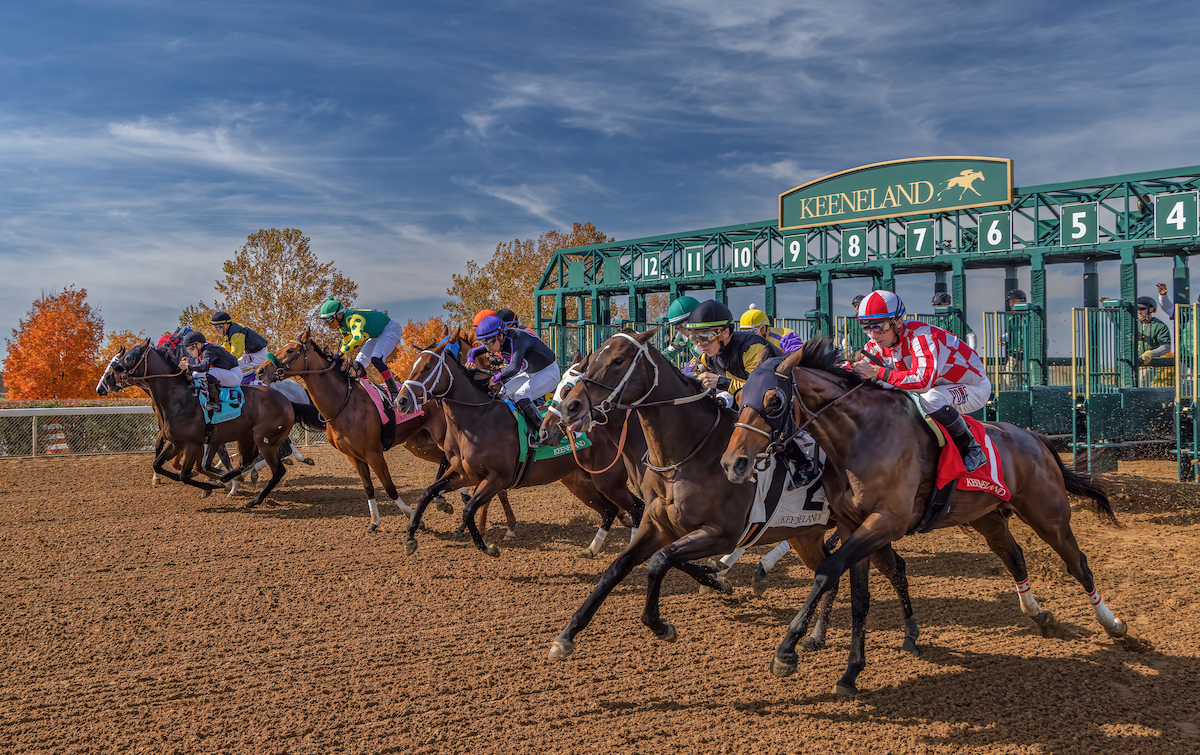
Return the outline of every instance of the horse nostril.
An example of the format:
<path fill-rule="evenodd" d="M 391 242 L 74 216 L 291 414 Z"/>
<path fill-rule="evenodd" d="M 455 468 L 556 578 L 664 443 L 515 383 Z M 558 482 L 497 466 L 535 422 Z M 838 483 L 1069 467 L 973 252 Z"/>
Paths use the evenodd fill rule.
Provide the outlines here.
<path fill-rule="evenodd" d="M 744 456 L 740 456 L 733 465 L 733 471 L 740 476 L 746 472 L 748 465 L 748 459 Z"/>

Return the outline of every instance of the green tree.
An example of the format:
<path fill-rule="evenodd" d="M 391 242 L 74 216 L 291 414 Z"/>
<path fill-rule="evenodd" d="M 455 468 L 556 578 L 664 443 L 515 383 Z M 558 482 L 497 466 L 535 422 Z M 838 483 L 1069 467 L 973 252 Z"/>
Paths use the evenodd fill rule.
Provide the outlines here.
<path fill-rule="evenodd" d="M 329 262 L 320 262 L 309 246 L 309 239 L 296 229 L 271 228 L 251 234 L 233 258 L 223 263 L 224 279 L 216 281 L 216 290 L 221 296 L 210 305 L 201 302 L 184 310 L 179 319 L 180 324 L 212 334 L 211 313 L 223 309 L 237 322 L 252 328 L 267 339 L 270 348 L 274 348 L 294 337 L 306 326 L 311 326 L 315 337 L 327 345 L 341 341 L 316 318 L 321 303 L 331 295 L 349 307 L 357 297 L 357 285 L 346 277 Z"/>
<path fill-rule="evenodd" d="M 523 322 L 530 323 L 534 321 L 535 294 L 542 274 L 555 250 L 609 242 L 615 240 L 598 231 L 592 223 L 575 223 L 569 234 L 554 230 L 543 234 L 536 240 L 520 239 L 498 244 L 491 260 L 482 266 L 473 260 L 469 261 L 463 274 L 452 274 L 452 286 L 446 292 L 453 298 L 444 305 L 453 323 L 469 326 L 476 312 L 485 309 L 509 308 L 513 310 Z"/>

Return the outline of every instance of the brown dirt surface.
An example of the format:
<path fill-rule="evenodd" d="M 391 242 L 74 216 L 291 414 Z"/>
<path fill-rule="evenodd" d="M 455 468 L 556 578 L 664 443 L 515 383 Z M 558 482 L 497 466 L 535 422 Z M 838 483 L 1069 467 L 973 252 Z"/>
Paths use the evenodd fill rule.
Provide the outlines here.
<path fill-rule="evenodd" d="M 314 467 L 293 466 L 270 504 L 255 512 L 219 492 L 206 499 L 174 482 L 152 489 L 145 455 L 0 461 L 0 753 L 595 753 L 786 753 L 1192 753 L 1200 751 L 1200 662 L 1194 611 L 1200 586 L 1200 512 L 1196 486 L 1176 483 L 1170 462 L 1127 462 L 1108 479 L 1123 528 L 1113 528 L 1078 505 L 1072 523 L 1105 600 L 1142 643 L 1137 651 L 1117 647 L 1094 620 L 1086 597 L 1053 553 L 1018 521 L 1013 530 L 1026 550 L 1036 597 L 1060 622 L 1046 638 L 1021 614 L 1011 580 L 979 536 L 954 528 L 904 539 L 897 549 L 907 559 L 923 654 L 902 655 L 899 603 L 885 581 L 873 572 L 866 669 L 854 700 L 830 693 L 846 662 L 849 636 L 848 588 L 844 582 L 826 650 L 801 655 L 799 673 L 781 681 L 767 671 L 774 650 L 811 585 L 811 575 L 792 554 L 781 560 L 763 597 L 753 596 L 749 580 L 762 546 L 733 568 L 734 596 L 699 595 L 693 582 L 673 572 L 664 586 L 663 615 L 679 629 L 677 643 L 658 642 L 639 622 L 646 578 L 639 568 L 609 598 L 566 662 L 547 661 L 548 646 L 628 537 L 627 528 L 615 528 L 600 560 L 579 559 L 599 520 L 557 485 L 512 493 L 520 539 L 504 542 L 495 506 L 488 538 L 501 546 L 501 558 L 487 558 L 455 534 L 462 504 L 451 517 L 430 506 L 418 553 L 405 557 L 403 514 L 388 503 L 382 531 L 369 536 L 365 496 L 343 456 L 321 447 Z M 388 454 L 404 499 L 413 504 L 435 468 L 399 449 Z"/>

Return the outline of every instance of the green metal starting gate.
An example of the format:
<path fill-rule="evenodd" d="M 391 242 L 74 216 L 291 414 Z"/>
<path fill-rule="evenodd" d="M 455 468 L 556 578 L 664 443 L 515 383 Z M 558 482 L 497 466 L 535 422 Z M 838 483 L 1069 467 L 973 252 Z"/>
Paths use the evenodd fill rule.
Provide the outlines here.
<path fill-rule="evenodd" d="M 1200 467 L 1197 443 L 1200 438 L 1200 382 L 1197 378 L 1200 373 L 1200 351 L 1196 348 L 1200 340 L 1200 308 L 1196 305 L 1176 305 L 1174 322 L 1175 326 L 1175 407 L 1176 453 L 1179 481 L 1200 482 Z"/>

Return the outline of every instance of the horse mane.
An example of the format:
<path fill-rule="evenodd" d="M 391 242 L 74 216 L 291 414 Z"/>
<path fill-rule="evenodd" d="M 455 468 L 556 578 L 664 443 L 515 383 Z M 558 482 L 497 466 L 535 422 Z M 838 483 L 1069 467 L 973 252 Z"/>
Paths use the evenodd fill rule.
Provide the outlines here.
<path fill-rule="evenodd" d="M 682 380 L 685 384 L 698 391 L 705 390 L 703 385 L 697 378 L 687 375 L 671 360 L 664 355 L 652 344 L 647 344 L 648 347 L 653 349 L 669 367 L 672 372 Z M 625 328 L 616 332 L 636 337 L 639 333 L 629 328 Z M 590 357 L 591 351 L 585 356 L 585 360 Z"/>
<path fill-rule="evenodd" d="M 335 365 L 336 369 L 332 370 L 348 382 L 350 382 L 349 365 L 346 360 L 344 355 L 340 353 L 333 353 L 326 351 L 316 339 L 310 336 L 309 341 L 314 350 L 327 361 Z"/>
<path fill-rule="evenodd" d="M 797 366 L 825 372 L 841 380 L 847 381 L 851 386 L 868 381 L 855 373 L 842 367 L 846 359 L 844 351 L 828 334 L 818 333 L 803 344 L 804 351 Z"/>

